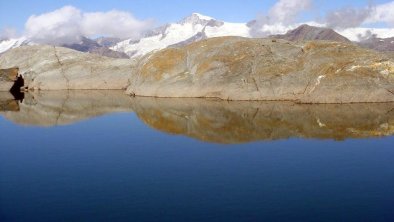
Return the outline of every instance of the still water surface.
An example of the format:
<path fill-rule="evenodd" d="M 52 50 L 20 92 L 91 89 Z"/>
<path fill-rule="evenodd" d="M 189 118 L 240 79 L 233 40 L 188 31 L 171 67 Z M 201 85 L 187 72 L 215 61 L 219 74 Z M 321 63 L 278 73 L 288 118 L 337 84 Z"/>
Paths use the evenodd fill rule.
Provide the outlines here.
<path fill-rule="evenodd" d="M 288 103 L 228 102 L 210 100 L 129 98 L 121 92 L 101 91 L 85 92 L 59 92 L 27 94 L 22 102 L 18 102 L 8 95 L 0 95 L 0 221 L 394 221 L 394 216 L 394 104 L 314 105 L 300 105 Z"/>

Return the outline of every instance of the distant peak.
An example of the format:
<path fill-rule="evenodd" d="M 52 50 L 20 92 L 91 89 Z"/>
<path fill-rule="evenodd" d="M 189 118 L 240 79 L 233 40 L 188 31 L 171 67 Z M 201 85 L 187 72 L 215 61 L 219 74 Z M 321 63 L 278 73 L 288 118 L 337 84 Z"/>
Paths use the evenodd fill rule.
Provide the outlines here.
<path fill-rule="evenodd" d="M 210 21 L 215 20 L 214 18 L 197 13 L 192 13 L 191 15 L 187 17 L 180 21 L 180 24 L 188 24 L 186 23 L 193 24 L 199 24 L 204 25 Z"/>
<path fill-rule="evenodd" d="M 197 17 L 201 19 L 202 20 L 214 20 L 214 18 L 200 14 L 201 13 L 192 13 L 191 17 Z"/>

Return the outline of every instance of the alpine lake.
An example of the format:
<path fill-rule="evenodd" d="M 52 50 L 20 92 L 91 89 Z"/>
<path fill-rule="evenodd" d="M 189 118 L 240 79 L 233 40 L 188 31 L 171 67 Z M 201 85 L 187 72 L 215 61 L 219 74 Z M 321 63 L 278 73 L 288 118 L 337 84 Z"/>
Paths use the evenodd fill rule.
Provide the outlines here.
<path fill-rule="evenodd" d="M 57 91 L 51 92 L 37 91 L 15 97 L 9 93 L 0 93 L 0 221 L 394 221 L 394 103 L 350 104 L 300 104 L 289 102 L 240 102 L 209 99 L 178 99 L 131 97 L 120 91 Z"/>

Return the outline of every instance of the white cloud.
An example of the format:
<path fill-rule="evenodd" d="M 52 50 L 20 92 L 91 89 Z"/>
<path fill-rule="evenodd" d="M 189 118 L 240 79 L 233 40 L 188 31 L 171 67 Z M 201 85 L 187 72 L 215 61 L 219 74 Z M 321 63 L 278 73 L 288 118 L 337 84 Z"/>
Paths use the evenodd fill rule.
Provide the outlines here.
<path fill-rule="evenodd" d="M 289 24 L 295 22 L 300 13 L 311 8 L 312 4 L 312 0 L 279 0 L 270 10 L 268 16 L 269 20 L 270 18 L 270 23 L 278 23 Z"/>
<path fill-rule="evenodd" d="M 116 10 L 111 11 L 107 12 L 85 13 L 81 26 L 84 34 L 89 36 L 96 35 L 104 35 L 106 36 L 123 38 L 136 37 L 140 35 L 142 31 L 144 31 L 149 28 L 153 25 L 153 21 L 140 21 L 133 17 L 130 13 Z"/>
<path fill-rule="evenodd" d="M 393 1 L 375 6 L 375 8 L 368 18 L 365 21 L 365 23 L 369 24 L 374 23 L 380 23 L 382 22 L 387 24 L 390 26 L 394 26 L 394 1 Z"/>
<path fill-rule="evenodd" d="M 152 27 L 152 21 L 141 21 L 137 19 L 130 13 L 121 11 L 114 10 L 107 12 L 84 12 L 72 6 L 67 6 L 51 12 L 39 15 L 34 15 L 29 18 L 25 25 L 25 33 L 29 38 L 38 43 L 59 44 L 79 42 L 80 36 L 106 36 L 123 38 L 130 37 L 137 37 L 144 31 Z"/>
<path fill-rule="evenodd" d="M 363 8 L 353 8 L 349 7 L 340 9 L 332 12 L 329 12 L 326 17 L 326 22 L 328 27 L 342 29 L 357 27 L 364 23 L 364 22 L 371 14 L 374 10 L 374 7 L 370 6 Z"/>
<path fill-rule="evenodd" d="M 250 30 L 251 35 L 255 37 L 259 37 L 266 36 L 272 34 L 277 34 L 279 30 L 283 30 L 295 23 L 299 15 L 303 12 L 311 8 L 312 4 L 312 0 L 279 0 L 269 11 L 267 15 L 259 16 L 251 25 L 251 32 Z"/>

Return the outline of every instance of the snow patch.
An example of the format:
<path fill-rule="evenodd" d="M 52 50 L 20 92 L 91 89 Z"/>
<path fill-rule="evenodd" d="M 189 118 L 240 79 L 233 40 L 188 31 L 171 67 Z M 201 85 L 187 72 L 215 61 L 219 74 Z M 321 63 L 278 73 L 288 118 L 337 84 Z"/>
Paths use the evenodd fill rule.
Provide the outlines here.
<path fill-rule="evenodd" d="M 27 38 L 25 37 L 20 37 L 22 38 L 12 39 L 4 40 L 0 42 L 0 53 L 2 53 L 14 48 L 20 47 L 21 46 L 27 44 Z"/>

